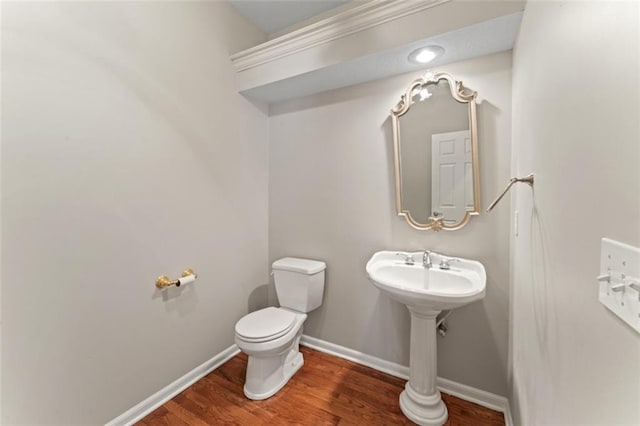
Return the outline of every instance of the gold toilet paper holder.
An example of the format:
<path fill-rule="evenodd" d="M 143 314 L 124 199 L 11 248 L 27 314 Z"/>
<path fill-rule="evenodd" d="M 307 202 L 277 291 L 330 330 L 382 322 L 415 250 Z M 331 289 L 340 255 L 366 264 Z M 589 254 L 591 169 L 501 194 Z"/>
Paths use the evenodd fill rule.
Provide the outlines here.
<path fill-rule="evenodd" d="M 158 277 L 155 284 L 157 288 L 162 289 L 168 287 L 176 285 L 178 288 L 181 284 L 180 279 L 172 280 L 168 276 L 163 275 L 163 276 Z M 197 279 L 197 274 L 191 269 L 187 269 L 182 272 L 181 279 L 192 275 Z"/>

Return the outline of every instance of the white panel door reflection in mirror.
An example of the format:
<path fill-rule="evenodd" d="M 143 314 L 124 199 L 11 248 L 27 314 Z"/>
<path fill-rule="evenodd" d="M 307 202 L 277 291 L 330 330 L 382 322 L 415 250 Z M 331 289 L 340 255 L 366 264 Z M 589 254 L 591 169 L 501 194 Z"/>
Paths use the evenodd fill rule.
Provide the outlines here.
<path fill-rule="evenodd" d="M 473 197 L 473 178 L 471 144 L 471 137 L 469 129 L 462 131 L 433 134 L 431 143 L 432 149 L 432 212 L 433 216 L 443 216 L 445 223 L 455 223 L 461 220 L 466 211 L 472 211 L 474 206 Z"/>

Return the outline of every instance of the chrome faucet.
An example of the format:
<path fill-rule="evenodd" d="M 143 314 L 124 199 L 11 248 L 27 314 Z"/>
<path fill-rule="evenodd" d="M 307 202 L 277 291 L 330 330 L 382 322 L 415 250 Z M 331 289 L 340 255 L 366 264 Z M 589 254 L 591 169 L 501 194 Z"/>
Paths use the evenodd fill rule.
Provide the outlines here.
<path fill-rule="evenodd" d="M 432 266 L 431 254 L 428 250 L 424 250 L 423 253 L 423 267 L 430 269 L 433 265 Z"/>

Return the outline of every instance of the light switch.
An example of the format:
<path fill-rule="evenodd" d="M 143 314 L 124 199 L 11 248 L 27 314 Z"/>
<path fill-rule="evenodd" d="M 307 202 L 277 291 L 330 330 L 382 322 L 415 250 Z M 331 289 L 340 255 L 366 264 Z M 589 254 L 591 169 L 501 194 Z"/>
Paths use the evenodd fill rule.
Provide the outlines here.
<path fill-rule="evenodd" d="M 597 279 L 599 283 L 599 301 L 633 328 L 640 334 L 640 248 L 632 246 L 606 238 L 601 239 L 600 273 Z"/>

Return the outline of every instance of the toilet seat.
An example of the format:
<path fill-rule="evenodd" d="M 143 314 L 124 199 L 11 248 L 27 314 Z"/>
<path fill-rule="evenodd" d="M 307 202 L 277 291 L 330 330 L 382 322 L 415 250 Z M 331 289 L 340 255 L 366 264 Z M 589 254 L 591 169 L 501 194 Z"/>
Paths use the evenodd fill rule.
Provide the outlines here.
<path fill-rule="evenodd" d="M 238 321 L 235 327 L 236 336 L 244 341 L 257 343 L 273 340 L 286 334 L 293 328 L 296 322 L 296 315 L 292 312 L 282 309 L 273 307 L 269 307 L 251 313 L 245 316 Z"/>

